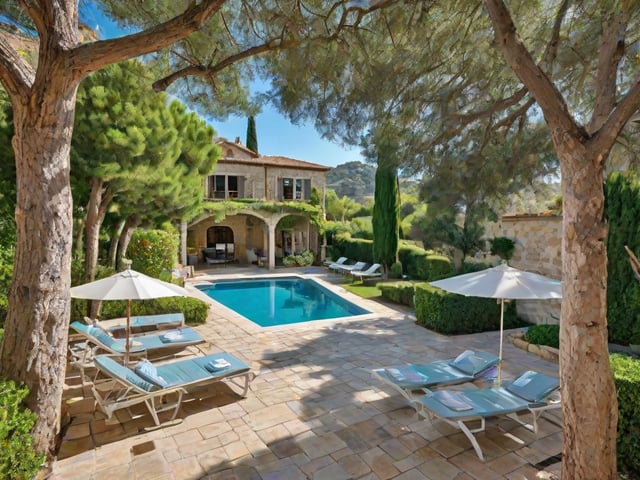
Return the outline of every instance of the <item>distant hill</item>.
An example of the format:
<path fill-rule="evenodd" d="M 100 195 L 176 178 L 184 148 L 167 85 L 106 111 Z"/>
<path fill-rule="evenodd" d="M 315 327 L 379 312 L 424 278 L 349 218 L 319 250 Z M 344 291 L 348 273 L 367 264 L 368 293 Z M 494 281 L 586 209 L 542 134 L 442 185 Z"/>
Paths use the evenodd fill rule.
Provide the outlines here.
<path fill-rule="evenodd" d="M 356 161 L 338 165 L 327 173 L 326 186 L 336 191 L 339 198 L 346 196 L 356 201 L 361 202 L 368 197 L 373 197 L 375 184 L 375 166 Z"/>

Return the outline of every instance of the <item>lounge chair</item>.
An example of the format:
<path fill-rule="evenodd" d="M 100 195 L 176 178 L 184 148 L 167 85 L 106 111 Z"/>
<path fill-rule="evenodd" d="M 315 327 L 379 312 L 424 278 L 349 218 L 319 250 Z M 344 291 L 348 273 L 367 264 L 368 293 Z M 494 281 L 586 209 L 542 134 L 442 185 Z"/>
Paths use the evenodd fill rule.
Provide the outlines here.
<path fill-rule="evenodd" d="M 475 352 L 471 350 L 466 350 L 454 359 L 437 361 L 426 364 L 415 364 L 392 366 L 372 370 L 372 375 L 379 380 L 395 389 L 411 402 L 415 400 L 413 392 L 429 393 L 431 388 L 472 381 L 484 376 L 488 376 L 492 370 L 499 362 L 499 358 L 492 354 L 484 352 Z"/>
<path fill-rule="evenodd" d="M 132 316 L 130 319 L 130 332 L 134 334 L 167 329 L 184 327 L 185 321 L 184 315 L 181 311 L 177 313 L 170 313 L 151 315 Z M 105 328 L 110 333 L 116 337 L 121 338 L 125 336 L 126 325 L 117 325 Z M 91 319 L 85 316 L 84 320 L 88 325 L 95 326 L 100 326 L 104 327 L 102 323 Z"/>
<path fill-rule="evenodd" d="M 339 273 L 346 274 L 353 270 L 361 270 L 367 266 L 366 262 L 356 262 L 355 264 L 349 265 L 344 264 L 338 265 L 333 269 L 335 271 Z"/>
<path fill-rule="evenodd" d="M 482 389 L 458 391 L 452 390 L 437 390 L 429 393 L 416 401 L 416 409 L 421 415 L 430 419 L 439 418 L 451 425 L 458 428 L 467 436 L 480 460 L 484 460 L 483 453 L 477 440 L 473 434 L 485 431 L 485 418 L 496 416 L 507 416 L 537 433 L 537 419 L 546 410 L 560 408 L 559 385 L 559 379 L 532 371 L 527 371 L 513 381 L 502 386 Z M 532 414 L 532 425 L 524 422 L 518 417 L 518 413 L 527 412 Z M 471 429 L 465 422 L 480 421 L 479 427 Z"/>
<path fill-rule="evenodd" d="M 205 339 L 196 331 L 188 326 L 180 329 L 162 331 L 156 334 L 149 334 L 130 337 L 129 357 L 163 358 L 173 356 L 192 346 L 202 353 L 198 345 L 205 343 Z M 70 326 L 83 337 L 84 341 L 70 346 L 71 363 L 80 369 L 83 379 L 84 377 L 84 369 L 93 366 L 93 360 L 98 353 L 108 353 L 114 355 L 124 355 L 126 348 L 125 339 L 117 339 L 100 327 L 87 325 L 74 320 Z"/>
<path fill-rule="evenodd" d="M 161 425 L 157 413 L 173 410 L 171 420 L 175 419 L 182 402 L 183 395 L 192 389 L 198 388 L 222 381 L 231 383 L 240 388 L 242 397 L 246 396 L 250 383 L 256 376 L 245 363 L 229 353 L 216 353 L 203 356 L 195 357 L 159 365 L 155 365 L 145 360 L 139 362 L 134 369 L 125 367 L 109 355 L 99 355 L 94 358 L 95 365 L 99 372 L 93 383 L 92 390 L 99 407 L 110 420 L 115 411 L 142 403 L 146 405 L 156 425 Z"/>
<path fill-rule="evenodd" d="M 342 256 L 344 257 L 340 257 L 334 262 L 325 262 L 325 267 L 326 265 L 329 270 L 335 270 L 339 267 L 338 266 L 342 265 L 347 261 L 347 257 Z"/>
<path fill-rule="evenodd" d="M 355 279 L 359 279 L 360 281 L 364 281 L 364 278 L 369 278 L 378 277 L 382 275 L 381 269 L 381 265 L 379 263 L 375 263 L 365 270 L 364 269 L 358 270 L 353 270 L 349 271 L 350 275 Z"/>

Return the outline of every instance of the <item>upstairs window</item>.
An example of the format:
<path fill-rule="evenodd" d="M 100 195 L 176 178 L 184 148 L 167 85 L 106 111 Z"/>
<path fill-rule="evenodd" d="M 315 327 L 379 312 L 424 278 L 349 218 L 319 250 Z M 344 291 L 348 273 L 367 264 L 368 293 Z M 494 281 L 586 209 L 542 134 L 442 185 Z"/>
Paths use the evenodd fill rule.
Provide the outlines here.
<path fill-rule="evenodd" d="M 211 175 L 209 179 L 208 198 L 219 199 L 223 200 L 233 198 L 238 198 L 243 196 L 241 189 L 242 182 L 241 181 L 242 177 L 237 176 L 215 175 Z"/>
<path fill-rule="evenodd" d="M 281 193 L 280 198 L 282 200 L 309 200 L 311 192 L 311 179 L 295 178 L 282 178 L 280 184 Z"/>

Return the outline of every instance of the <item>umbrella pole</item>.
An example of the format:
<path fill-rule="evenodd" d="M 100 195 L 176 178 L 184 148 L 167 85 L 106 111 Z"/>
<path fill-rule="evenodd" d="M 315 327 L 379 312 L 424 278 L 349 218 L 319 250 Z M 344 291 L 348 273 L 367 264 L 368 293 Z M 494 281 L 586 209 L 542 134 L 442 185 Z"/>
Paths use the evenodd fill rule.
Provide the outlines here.
<path fill-rule="evenodd" d="M 130 344 L 130 316 L 131 302 L 130 298 L 127 302 L 127 316 L 126 320 L 125 339 L 125 355 L 124 364 L 127 368 L 129 364 Z"/>
<path fill-rule="evenodd" d="M 499 354 L 498 372 L 497 383 L 498 388 L 501 384 L 501 371 L 502 367 L 503 345 L 503 340 L 504 318 L 504 299 L 500 299 L 501 308 L 500 325 L 500 331 Z"/>

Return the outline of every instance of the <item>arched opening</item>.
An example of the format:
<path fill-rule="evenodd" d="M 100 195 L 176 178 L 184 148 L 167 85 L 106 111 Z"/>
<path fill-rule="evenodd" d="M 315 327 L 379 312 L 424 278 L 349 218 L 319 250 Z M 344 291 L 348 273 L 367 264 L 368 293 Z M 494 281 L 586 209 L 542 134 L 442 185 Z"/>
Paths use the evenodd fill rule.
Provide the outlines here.
<path fill-rule="evenodd" d="M 217 244 L 234 244 L 234 235 L 233 231 L 230 227 L 224 226 L 212 226 L 207 229 L 206 240 L 207 238 L 207 248 L 215 248 Z"/>

